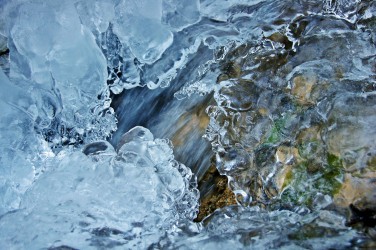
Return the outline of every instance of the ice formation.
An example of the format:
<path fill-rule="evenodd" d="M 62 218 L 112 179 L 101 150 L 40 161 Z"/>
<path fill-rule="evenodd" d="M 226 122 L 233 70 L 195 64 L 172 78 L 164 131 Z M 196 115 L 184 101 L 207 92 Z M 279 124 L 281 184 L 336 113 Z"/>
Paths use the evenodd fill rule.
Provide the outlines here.
<path fill-rule="evenodd" d="M 32 183 L 41 167 L 33 165 L 32 161 L 36 158 L 44 157 L 38 154 L 43 147 L 42 141 L 38 137 L 34 130 L 32 117 L 33 111 L 36 107 L 34 102 L 23 89 L 13 85 L 1 70 L 0 74 L 1 90 L 1 95 L 0 106 L 2 111 L 0 115 L 0 124 L 1 132 L 0 136 L 1 150 L 0 164 L 1 168 L 1 173 L 0 178 L 1 182 L 1 193 L 0 214 L 19 208 L 20 198 L 20 194 L 23 194 Z"/>
<path fill-rule="evenodd" d="M 234 249 L 249 248 L 314 249 L 365 246 L 374 240 L 374 214 L 365 212 L 375 211 L 376 117 L 375 79 L 376 3 L 368 0 L 291 0 L 265 1 L 221 0 L 105 0 L 81 1 L 5 0 L 0 2 L 0 191 L 0 249 L 91 249 L 113 248 L 160 249 L 217 249 L 219 245 Z M 198 207 L 198 193 L 195 172 L 200 178 L 212 162 L 229 180 L 229 186 L 236 195 L 238 205 L 220 209 L 199 223 L 193 223 Z M 364 223 L 366 229 L 358 231 L 344 224 L 349 210 L 355 215 L 347 220 L 348 224 Z"/>
<path fill-rule="evenodd" d="M 2 216 L 0 225 L 2 229 L 1 242 L 3 248 L 35 249 L 68 246 L 77 249 L 82 249 L 90 246 L 97 247 L 115 247 L 126 243 L 128 247 L 141 248 L 147 248 L 149 244 L 158 242 L 159 238 L 178 224 L 194 218 L 197 211 L 197 193 L 191 171 L 183 165 L 173 159 L 172 150 L 167 141 L 154 139 L 150 131 L 141 127 L 136 127 L 124 135 L 124 140 L 117 151 L 106 141 L 95 142 L 88 145 L 80 152 L 61 151 L 57 156 L 50 160 L 48 168 L 38 180 L 26 193 L 18 210 Z"/>
<path fill-rule="evenodd" d="M 88 141 L 107 137 L 115 128 L 115 120 L 110 106 L 109 92 L 105 82 L 107 75 L 106 60 L 95 41 L 95 37 L 86 26 L 81 25 L 80 17 L 72 2 L 46 4 L 41 1 L 11 1 L 3 11 L 2 16 L 10 20 L 5 27 L 8 38 L 8 44 L 10 51 L 10 71 L 9 76 L 16 85 L 28 91 L 35 102 L 34 121 L 38 130 L 42 131 L 48 140 L 56 145 L 80 143 L 78 141 Z"/>

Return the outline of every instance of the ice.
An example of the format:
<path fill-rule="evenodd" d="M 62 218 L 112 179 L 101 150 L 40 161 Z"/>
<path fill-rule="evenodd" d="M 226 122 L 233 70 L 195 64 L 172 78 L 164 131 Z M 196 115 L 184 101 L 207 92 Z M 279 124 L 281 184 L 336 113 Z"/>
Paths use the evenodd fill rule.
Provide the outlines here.
<path fill-rule="evenodd" d="M 227 21 L 227 20 L 230 16 L 229 9 L 237 5 L 247 5 L 251 6 L 263 1 L 264 0 L 251 0 L 253 1 L 245 0 L 231 0 L 227 1 L 227 0 L 222 1 L 212 0 L 206 0 L 201 2 L 201 12 L 203 15 L 219 21 Z"/>
<path fill-rule="evenodd" d="M 162 11 L 163 15 L 162 19 L 163 23 L 167 24 L 174 30 L 180 31 L 186 27 L 195 23 L 200 20 L 200 1 L 198 0 L 190 1 L 192 0 L 175 1 L 177 0 L 163 0 Z"/>
<path fill-rule="evenodd" d="M 200 41 L 199 39 L 192 44 L 190 36 L 195 37 L 192 33 L 188 38 L 178 33 L 184 29 L 192 26 L 200 21 L 199 5 L 199 1 L 181 1 L 170 0 L 166 1 L 120 1 L 116 7 L 116 16 L 102 40 L 102 47 L 109 63 L 111 73 L 109 77 L 112 92 L 118 94 L 124 89 L 128 89 L 140 86 L 146 86 L 152 89 L 159 87 L 167 87 L 176 76 L 178 70 L 184 67 L 188 61 L 186 56 L 197 51 Z M 164 60 L 159 65 L 169 68 L 161 70 L 155 77 L 156 71 L 147 69 L 162 60 Z M 108 48 L 115 45 L 119 51 L 116 55 L 108 54 Z M 182 36 L 190 43 L 179 46 Z M 173 50 L 174 54 L 168 53 L 166 58 L 165 50 Z M 171 65 L 171 57 L 177 57 L 175 62 Z M 177 40 L 175 48 L 171 48 L 172 42 Z M 168 60 L 168 64 L 164 63 Z"/>
<path fill-rule="evenodd" d="M 198 234 L 189 235 L 182 233 L 179 237 L 171 238 L 169 243 L 165 245 L 161 244 L 158 247 L 170 249 L 216 249 L 220 248 L 243 249 L 302 249 L 345 248 L 351 246 L 351 240 L 357 240 L 357 234 L 355 230 L 348 229 L 344 224 L 344 218 L 330 211 L 323 210 L 317 213 L 296 212 L 285 210 L 266 212 L 258 207 L 247 208 L 236 206 L 231 206 L 218 210 L 204 220 L 205 228 Z M 323 232 L 331 236 L 328 238 L 321 238 Z M 186 230 L 189 232 L 194 233 L 194 230 Z"/>
<path fill-rule="evenodd" d="M 274 1 L 212 0 L 179 1 L 175 0 L 78 0 L 56 1 L 30 0 L 0 0 L 0 249 L 134 249 L 212 249 L 275 248 L 288 249 L 351 248 L 362 247 L 367 238 L 362 230 L 372 236 L 374 226 L 376 149 L 375 144 L 375 3 L 371 1 L 329 0 Z M 217 210 L 199 223 L 193 221 L 198 211 L 198 193 L 195 173 L 202 178 L 209 166 L 215 166 L 221 175 L 227 175 L 229 188 L 235 193 L 238 204 Z M 215 189 L 208 180 L 203 186 L 209 192 Z M 115 107 L 120 123 L 116 125 Z M 203 143 L 202 134 L 211 144 Z"/>
<path fill-rule="evenodd" d="M 103 1 L 79 1 L 75 4 L 77 11 L 80 16 L 81 21 L 84 25 L 90 29 L 95 32 L 101 33 L 105 32 L 108 28 L 110 23 L 113 19 L 115 15 L 115 6 L 112 0 L 105 0 Z"/>
<path fill-rule="evenodd" d="M 10 81 L 1 71 L 1 95 L 2 99 L 1 130 L 0 142 L 1 148 L 1 203 L 0 214 L 18 208 L 22 195 L 38 177 L 46 166 L 45 160 L 54 155 L 49 146 L 56 147 L 66 144 L 78 144 L 84 140 L 103 139 L 114 129 L 115 119 L 109 106 L 108 91 L 105 81 L 106 75 L 106 61 L 95 42 L 94 37 L 89 30 L 81 25 L 80 20 L 71 1 L 63 5 L 56 3 L 43 4 L 39 1 L 14 1 L 3 4 L 7 19 L 3 20 L 1 30 L 6 38 L 6 45 L 10 51 Z"/>
<path fill-rule="evenodd" d="M 128 45 L 134 56 L 141 62 L 151 64 L 160 58 L 162 54 L 171 44 L 173 40 L 173 36 L 171 31 L 161 24 L 162 10 L 162 1 L 152 1 L 154 0 L 138 1 L 124 0 L 116 7 L 116 17 L 114 23 L 114 31 L 118 36 L 123 45 Z"/>
<path fill-rule="evenodd" d="M 10 76 L 21 88 L 33 89 L 32 94 L 37 103 L 38 115 L 36 119 L 39 129 L 48 134 L 47 130 L 56 130 L 56 126 L 71 130 L 67 133 L 63 128 L 62 133 L 50 135 L 49 140 L 56 144 L 69 143 L 75 143 L 84 138 L 83 134 L 91 134 L 94 139 L 104 138 L 114 129 L 115 119 L 110 117 L 112 112 L 109 106 L 109 92 L 106 85 L 106 60 L 97 45 L 94 37 L 87 27 L 83 26 L 71 0 L 63 4 L 55 3 L 44 4 L 38 1 L 33 2 L 21 2 L 13 8 L 20 14 L 12 21 L 9 30 L 11 67 Z M 92 133 L 92 123 L 101 124 L 106 116 L 108 125 L 103 124 L 102 129 L 96 131 L 98 137 Z"/>
<path fill-rule="evenodd" d="M 193 185 L 191 171 L 181 164 L 175 161 L 170 147 L 167 141 L 158 139 L 153 140 L 151 133 L 146 128 L 136 127 L 125 135 L 126 140 L 117 154 L 110 144 L 103 142 L 97 142 L 87 145 L 83 151 L 86 155 L 78 151 L 73 152 L 63 151 L 51 162 L 51 166 L 26 194 L 22 202 L 21 209 L 3 216 L 0 221 L 1 237 L 1 248 L 50 248 L 62 246 L 67 246 L 78 249 L 121 246 L 128 248 L 144 249 L 151 245 L 180 222 L 193 219 L 197 212 L 197 191 Z"/>
<path fill-rule="evenodd" d="M 35 167 L 33 161 L 39 157 L 33 154 L 39 153 L 42 147 L 41 142 L 34 130 L 32 121 L 35 104 L 29 96 L 27 92 L 11 83 L 0 69 L 0 84 L 1 88 L 0 99 L 0 107 L 2 112 L 0 114 L 0 155 L 0 215 L 19 207 L 20 198 L 25 191 L 29 188 L 36 177 L 42 166 Z"/>

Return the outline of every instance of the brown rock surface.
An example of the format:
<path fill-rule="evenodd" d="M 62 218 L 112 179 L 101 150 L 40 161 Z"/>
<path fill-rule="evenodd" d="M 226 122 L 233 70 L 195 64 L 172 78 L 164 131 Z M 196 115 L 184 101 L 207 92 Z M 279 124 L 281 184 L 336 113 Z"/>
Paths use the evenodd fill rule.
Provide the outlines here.
<path fill-rule="evenodd" d="M 201 181 L 199 183 L 199 187 L 201 191 L 203 186 L 209 184 L 209 190 L 205 193 L 201 193 L 199 213 L 195 221 L 198 222 L 202 221 L 205 217 L 209 215 L 213 212 L 218 208 L 221 208 L 230 205 L 236 204 L 235 196 L 228 186 L 228 180 L 226 176 L 220 175 L 218 171 L 214 165 L 212 165 L 205 174 Z"/>

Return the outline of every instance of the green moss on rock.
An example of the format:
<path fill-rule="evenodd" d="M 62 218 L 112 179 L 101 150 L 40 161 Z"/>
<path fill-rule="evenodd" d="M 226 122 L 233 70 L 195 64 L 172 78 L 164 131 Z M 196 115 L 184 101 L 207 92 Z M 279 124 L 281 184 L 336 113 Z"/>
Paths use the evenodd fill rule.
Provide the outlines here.
<path fill-rule="evenodd" d="M 304 205 L 308 207 L 314 206 L 313 202 L 317 193 L 333 196 L 338 193 L 342 185 L 342 180 L 343 176 L 342 169 L 342 160 L 331 154 L 327 154 L 327 164 L 325 164 L 314 173 L 310 172 L 310 165 L 316 163 L 309 160 L 304 160 L 293 166 L 291 171 L 286 175 L 282 190 L 284 190 L 281 196 L 282 202 L 295 204 L 298 205 Z"/>

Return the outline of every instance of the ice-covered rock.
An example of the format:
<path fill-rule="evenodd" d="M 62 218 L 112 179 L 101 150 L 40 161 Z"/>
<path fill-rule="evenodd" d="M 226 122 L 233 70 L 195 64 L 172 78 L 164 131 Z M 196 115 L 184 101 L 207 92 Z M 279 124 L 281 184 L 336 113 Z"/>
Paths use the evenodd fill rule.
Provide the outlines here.
<path fill-rule="evenodd" d="M 205 226 L 199 234 L 195 233 L 196 228 L 192 227 L 179 235 L 161 242 L 157 247 L 165 249 L 216 249 L 221 248 L 242 249 L 246 248 L 253 249 L 311 249 L 334 248 L 342 248 L 353 247 L 357 244 L 361 245 L 363 239 L 359 237 L 356 231 L 346 227 L 343 218 L 335 213 L 323 210 L 316 213 L 306 213 L 302 210 L 292 211 L 284 210 L 268 212 L 264 211 L 258 207 L 247 208 L 236 206 L 230 206 L 216 211 L 210 216 L 206 218 L 203 222 Z M 322 238 L 323 234 L 330 237 Z"/>
<path fill-rule="evenodd" d="M 368 33 L 358 29 L 344 16 L 346 11 L 350 16 L 351 9 L 357 7 L 346 1 L 341 2 L 336 8 L 339 16 L 314 14 L 297 18 L 284 11 L 267 13 L 269 20 L 284 19 L 273 28 L 267 27 L 258 44 L 251 41 L 229 49 L 221 66 L 222 71 L 217 78 L 218 84 L 214 95 L 217 105 L 209 107 L 207 111 L 211 119 L 207 132 L 207 138 L 211 141 L 217 157 L 217 166 L 220 172 L 235 178 L 229 182 L 242 204 L 256 203 L 269 204 L 281 199 L 290 204 L 304 204 L 314 209 L 321 209 L 331 203 L 334 195 L 339 193 L 344 180 L 346 153 L 349 159 L 353 157 L 351 165 L 355 169 L 362 168 L 372 172 L 372 166 L 365 164 L 371 161 L 374 146 L 372 133 L 375 121 L 373 113 L 374 65 L 371 61 L 375 53 L 375 47 Z M 266 5 L 260 4 L 258 8 L 233 7 L 227 14 L 233 17 L 252 14 L 256 20 Z M 288 3 L 297 11 L 308 8 L 314 13 L 320 10 L 321 3 L 311 5 L 308 0 L 300 3 L 294 2 Z M 274 2 L 272 8 L 278 9 L 286 3 Z M 335 40 L 335 46 L 330 42 Z"/>

